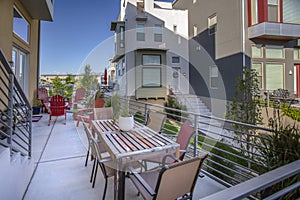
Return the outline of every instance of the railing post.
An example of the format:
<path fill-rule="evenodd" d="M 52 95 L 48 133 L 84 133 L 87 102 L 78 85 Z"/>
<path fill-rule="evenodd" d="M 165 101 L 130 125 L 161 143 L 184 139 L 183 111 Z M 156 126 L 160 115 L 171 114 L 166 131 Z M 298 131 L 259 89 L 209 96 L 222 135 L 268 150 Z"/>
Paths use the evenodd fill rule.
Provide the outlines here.
<path fill-rule="evenodd" d="M 144 121 L 144 125 L 146 125 L 148 120 L 148 105 L 147 104 L 143 104 L 145 105 L 144 108 L 145 117 Z"/>
<path fill-rule="evenodd" d="M 267 89 L 267 107 L 269 107 L 269 100 L 270 102 L 269 95 L 269 91 Z"/>
<path fill-rule="evenodd" d="M 13 91 L 14 83 L 14 76 L 13 74 L 9 74 L 9 83 L 8 100 L 8 114 L 9 118 L 8 119 L 8 133 L 9 137 L 7 138 L 7 142 L 9 145 L 10 151 L 10 155 L 12 155 L 12 144 L 13 126 L 14 121 L 13 123 L 14 118 L 13 109 L 14 108 L 13 103 L 14 105 L 13 99 L 14 94 L 13 96 L 14 89 Z"/>
<path fill-rule="evenodd" d="M 199 154 L 197 154 L 198 138 L 198 121 L 199 117 L 198 115 L 194 115 L 194 134 L 195 132 L 194 137 L 194 157 L 195 157 Z"/>
<path fill-rule="evenodd" d="M 31 157 L 32 149 L 32 109 L 30 106 L 29 111 L 29 115 L 28 113 L 29 121 L 29 137 L 28 152 L 28 156 Z"/>

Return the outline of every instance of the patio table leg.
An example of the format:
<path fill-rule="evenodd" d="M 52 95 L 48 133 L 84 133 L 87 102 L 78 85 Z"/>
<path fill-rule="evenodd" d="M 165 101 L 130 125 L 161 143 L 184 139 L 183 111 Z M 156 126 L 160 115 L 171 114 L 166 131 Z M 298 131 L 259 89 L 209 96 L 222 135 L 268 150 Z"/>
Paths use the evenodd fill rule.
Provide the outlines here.
<path fill-rule="evenodd" d="M 120 169 L 116 170 L 116 173 L 114 177 L 114 199 L 117 200 L 124 200 L 125 198 L 125 171 L 119 168 Z"/>

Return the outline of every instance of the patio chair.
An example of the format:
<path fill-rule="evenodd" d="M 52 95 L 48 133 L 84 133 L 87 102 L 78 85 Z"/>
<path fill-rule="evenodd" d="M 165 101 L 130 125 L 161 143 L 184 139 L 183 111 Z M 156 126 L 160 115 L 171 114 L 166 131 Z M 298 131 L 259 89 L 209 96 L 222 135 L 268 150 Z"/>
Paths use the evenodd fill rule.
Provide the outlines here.
<path fill-rule="evenodd" d="M 91 121 L 95 119 L 96 121 L 96 119 L 100 120 L 101 119 L 112 119 L 113 115 L 113 112 L 112 107 L 108 107 L 106 108 L 89 108 L 83 109 L 78 112 L 77 118 L 77 122 L 76 126 L 78 127 L 80 121 L 83 121 L 89 124 L 89 129 L 91 126 Z"/>
<path fill-rule="evenodd" d="M 65 102 L 63 97 L 59 95 L 56 95 L 51 98 L 49 106 L 48 106 L 50 111 L 49 113 L 49 117 L 48 126 L 50 125 L 51 117 L 54 116 L 63 116 L 65 117 L 64 122 L 65 125 L 66 123 L 66 114 L 67 104 Z"/>
<path fill-rule="evenodd" d="M 105 108 L 94 108 L 94 118 L 95 120 L 108 119 L 112 119 L 113 117 L 113 111 L 112 107 L 107 107 Z"/>
<path fill-rule="evenodd" d="M 114 164 L 109 156 L 104 158 L 103 158 L 101 153 L 102 153 L 101 149 L 99 148 L 98 141 L 91 137 L 90 142 L 92 153 L 95 157 L 90 182 L 93 179 L 92 187 L 94 188 L 97 175 L 98 167 L 99 165 L 105 180 L 105 184 L 102 199 L 104 200 L 106 195 L 107 185 L 107 181 L 109 177 L 113 177 L 115 174 L 115 169 Z"/>
<path fill-rule="evenodd" d="M 86 135 L 88 143 L 87 154 L 86 156 L 85 167 L 87 166 L 89 156 L 91 148 L 90 141 L 93 137 L 94 138 L 92 134 L 91 133 L 90 129 L 89 129 L 84 121 L 82 121 Z M 102 141 L 97 141 L 100 152 L 102 153 L 106 152 L 106 151 L 102 143 L 100 142 Z M 93 159 L 93 155 L 91 155 L 92 157 L 92 161 Z"/>
<path fill-rule="evenodd" d="M 145 125 L 156 132 L 161 133 L 162 128 L 165 121 L 166 117 L 164 114 L 158 113 L 154 111 L 153 111 L 148 114 L 147 123 L 147 125 Z"/>
<path fill-rule="evenodd" d="M 77 103 L 83 100 L 84 100 L 85 95 L 86 91 L 86 89 L 84 88 L 77 88 L 75 93 L 74 102 L 75 103 Z"/>
<path fill-rule="evenodd" d="M 130 172 L 129 177 L 144 199 L 176 199 L 180 197 L 183 199 L 192 199 L 193 195 L 194 188 L 198 178 L 201 168 L 203 161 L 207 158 L 208 154 L 205 154 L 200 156 L 188 159 L 180 162 L 176 162 L 151 171 L 146 171 L 141 173 L 137 173 L 132 167 L 129 167 Z"/>
<path fill-rule="evenodd" d="M 180 154 L 178 159 L 182 161 L 185 155 L 187 147 L 194 132 L 194 128 L 190 125 L 188 121 L 187 121 L 183 123 L 178 134 L 178 136 L 176 141 L 179 145 L 180 143 Z M 174 159 L 169 156 L 162 155 L 158 155 L 158 156 L 146 159 L 147 160 L 142 160 L 145 162 L 150 162 L 159 163 L 164 165 L 165 164 L 169 164 L 175 161 L 174 160 Z M 147 165 L 145 163 L 145 169 Z"/>
<path fill-rule="evenodd" d="M 48 92 L 46 88 L 38 88 L 37 91 L 37 97 L 40 101 L 41 99 L 42 105 L 42 109 L 45 113 L 49 113 L 48 112 L 49 107 L 48 109 L 49 99 Z"/>

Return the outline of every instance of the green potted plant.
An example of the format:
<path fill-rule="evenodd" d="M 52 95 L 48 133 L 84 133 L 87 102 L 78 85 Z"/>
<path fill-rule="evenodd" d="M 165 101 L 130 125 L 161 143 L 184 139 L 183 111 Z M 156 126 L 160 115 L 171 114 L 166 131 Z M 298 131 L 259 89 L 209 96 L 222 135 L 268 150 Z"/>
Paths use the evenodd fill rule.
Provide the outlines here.
<path fill-rule="evenodd" d="M 32 113 L 33 111 L 33 115 L 40 114 L 41 106 L 42 108 L 42 103 L 40 99 L 35 98 L 33 102 L 32 111 L 33 109 Z"/>
<path fill-rule="evenodd" d="M 104 107 L 105 102 L 104 98 L 104 94 L 99 90 L 98 90 L 95 95 L 94 102 L 94 108 L 100 108 Z"/>
<path fill-rule="evenodd" d="M 134 120 L 133 116 L 129 113 L 129 107 L 128 105 L 129 103 L 127 99 L 121 99 L 121 98 L 118 94 L 114 94 L 111 99 L 111 104 L 113 108 L 113 114 L 114 112 L 113 119 L 114 121 L 118 121 L 119 127 L 120 129 L 124 131 L 128 131 L 132 129 L 134 125 Z"/>

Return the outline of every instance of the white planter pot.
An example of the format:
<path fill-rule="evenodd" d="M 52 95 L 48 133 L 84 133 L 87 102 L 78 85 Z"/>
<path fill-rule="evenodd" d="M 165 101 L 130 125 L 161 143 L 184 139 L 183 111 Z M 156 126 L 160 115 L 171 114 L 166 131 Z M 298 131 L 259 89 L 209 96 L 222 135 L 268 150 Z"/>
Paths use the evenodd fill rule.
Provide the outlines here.
<path fill-rule="evenodd" d="M 124 131 L 128 131 L 132 129 L 134 125 L 134 121 L 133 116 L 129 117 L 119 117 L 119 128 Z"/>

